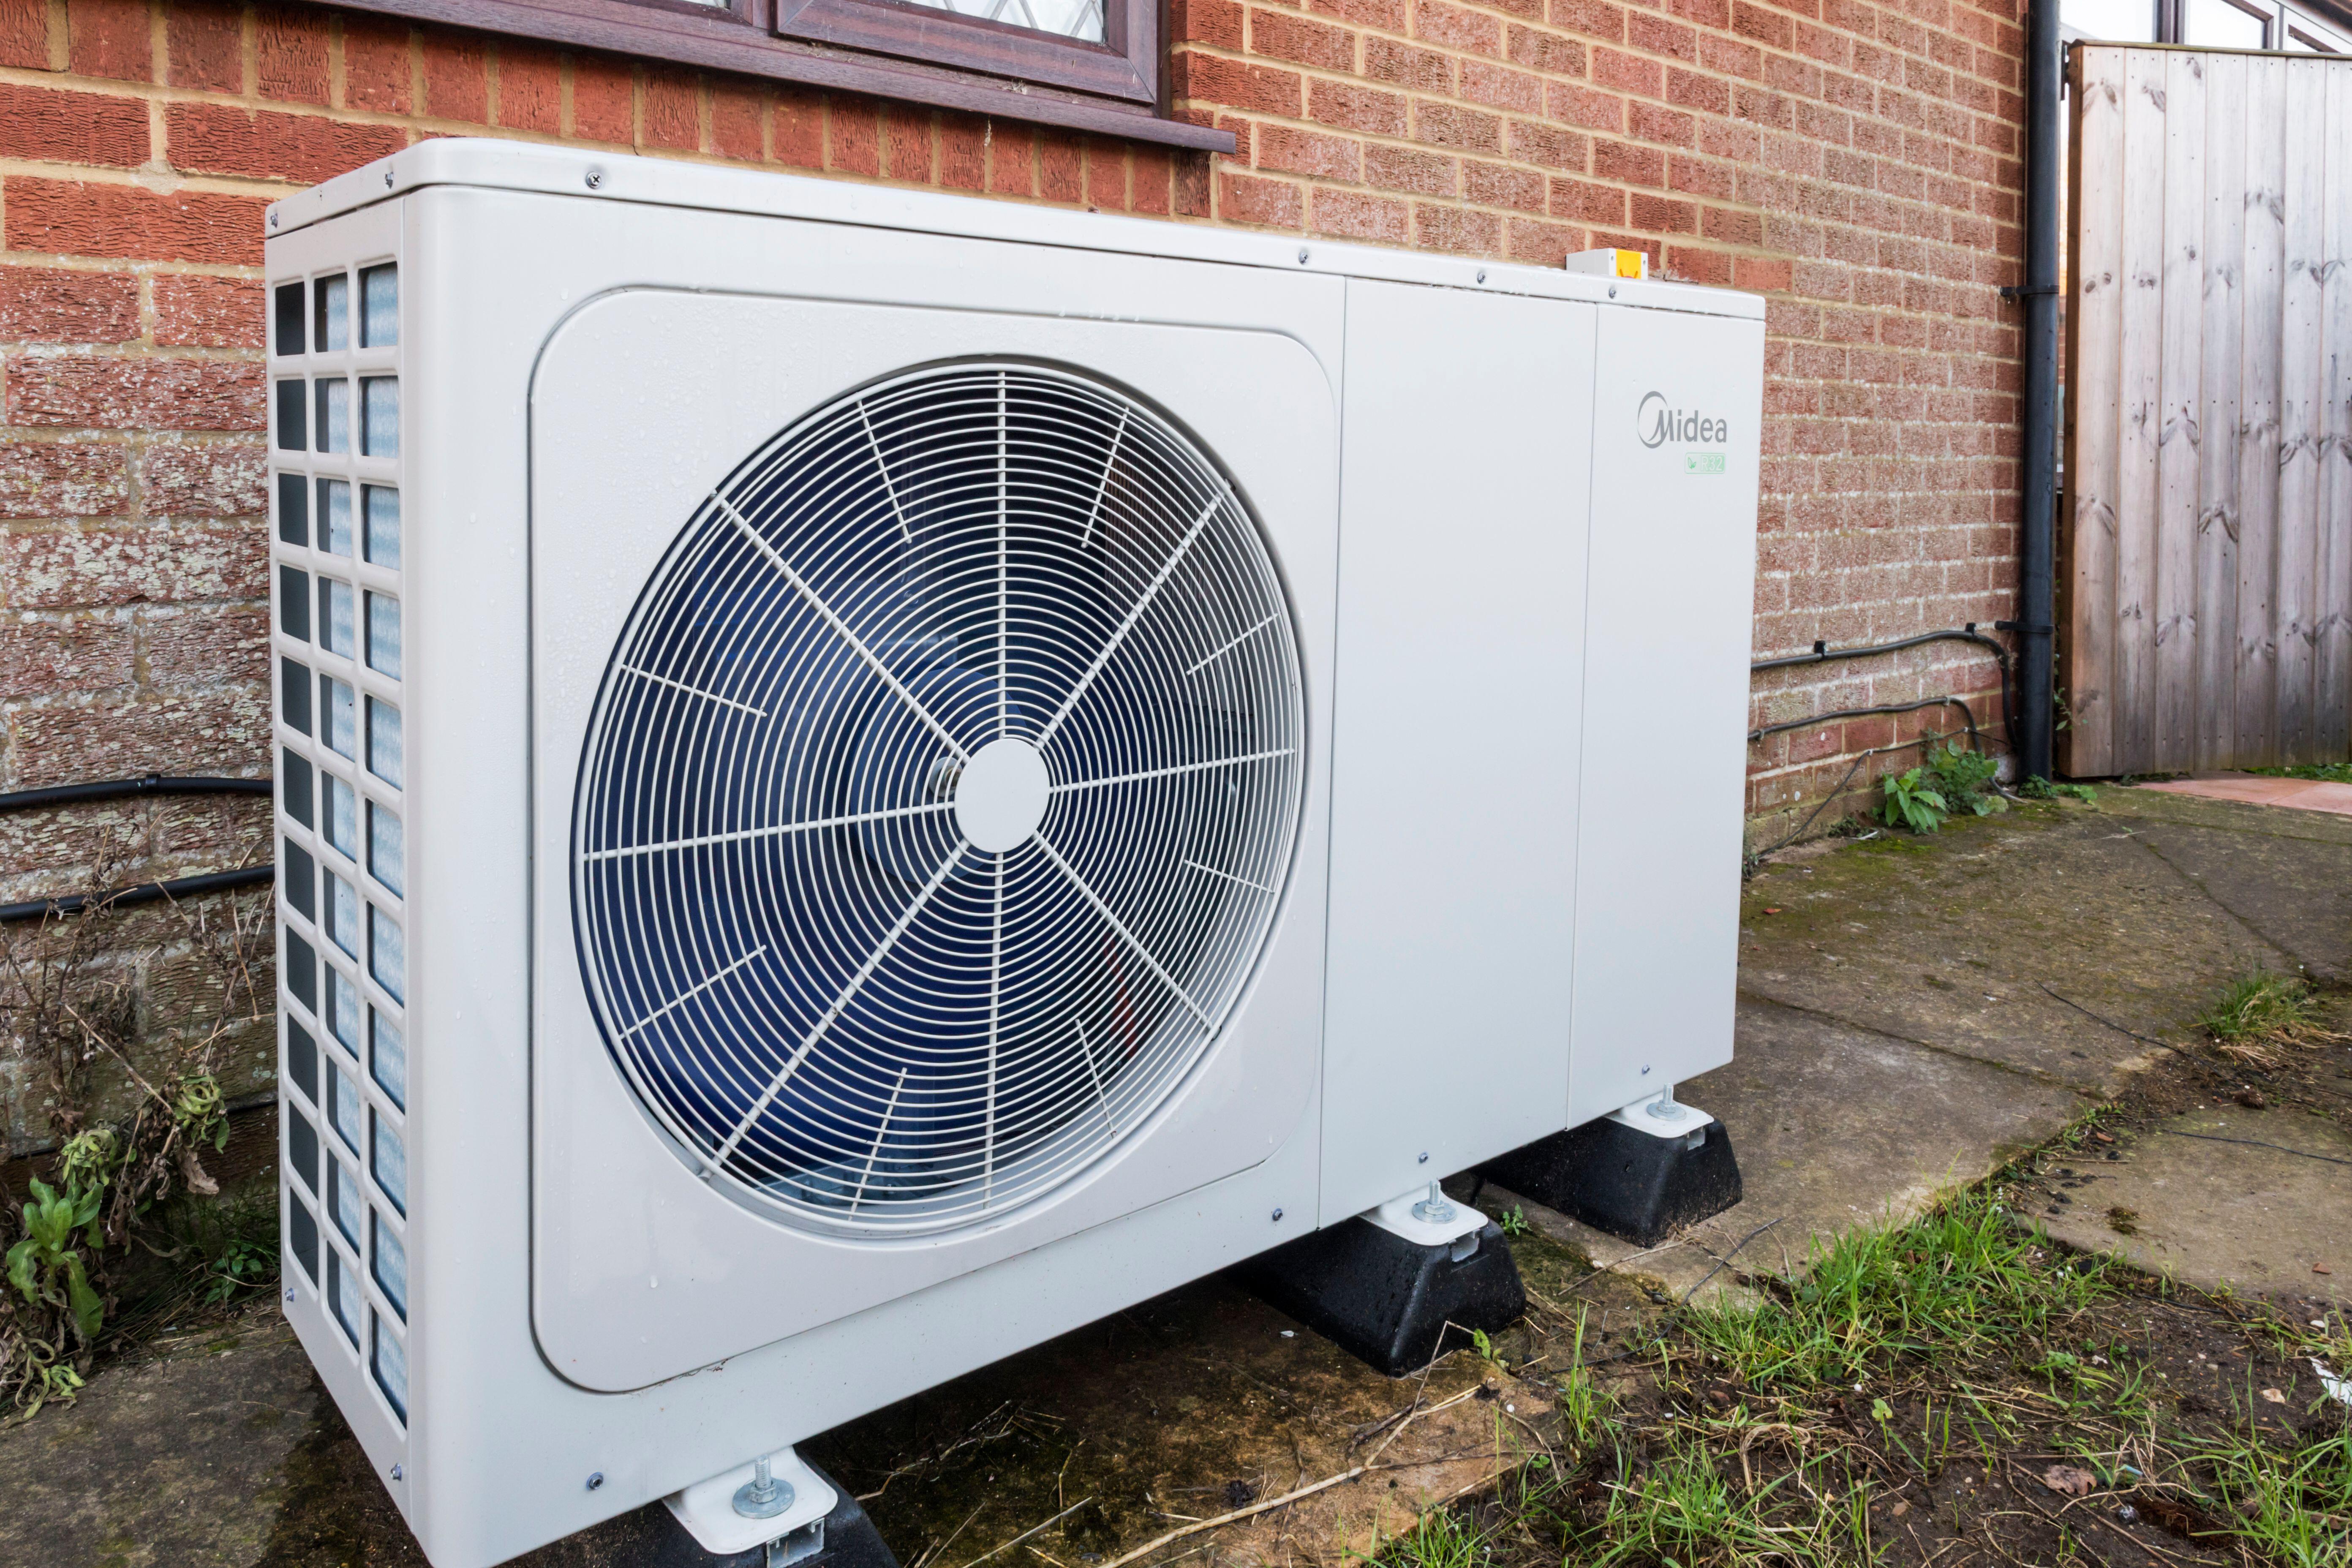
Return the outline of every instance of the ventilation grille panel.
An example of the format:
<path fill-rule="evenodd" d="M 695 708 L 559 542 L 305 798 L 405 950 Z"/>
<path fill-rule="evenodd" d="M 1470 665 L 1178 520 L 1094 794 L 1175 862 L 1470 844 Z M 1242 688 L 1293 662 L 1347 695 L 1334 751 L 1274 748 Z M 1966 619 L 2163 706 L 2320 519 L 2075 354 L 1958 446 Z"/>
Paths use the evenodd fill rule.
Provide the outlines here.
<path fill-rule="evenodd" d="M 940 1230 L 1004 1211 L 1067 1181 L 1153 1114 L 1213 1041 L 1248 978 L 1280 900 L 1300 813 L 1306 731 L 1297 639 L 1275 565 L 1241 499 L 1193 443 L 1139 402 L 1088 379 L 1024 364 L 970 364 L 908 374 L 812 414 L 748 460 L 700 509 L 659 566 L 621 635 L 589 725 L 573 826 L 575 921 L 587 987 L 615 1062 L 688 1160 L 743 1198 L 807 1229 L 874 1236 Z"/>

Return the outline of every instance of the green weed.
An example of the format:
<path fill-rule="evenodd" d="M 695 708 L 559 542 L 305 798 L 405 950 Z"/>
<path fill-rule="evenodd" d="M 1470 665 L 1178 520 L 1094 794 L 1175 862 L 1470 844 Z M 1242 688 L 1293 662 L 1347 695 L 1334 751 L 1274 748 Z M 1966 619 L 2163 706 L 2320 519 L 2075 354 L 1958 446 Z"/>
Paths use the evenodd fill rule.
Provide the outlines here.
<path fill-rule="evenodd" d="M 2260 775 L 2352 784 L 2352 762 L 2251 769 L 2245 771 Z"/>
<path fill-rule="evenodd" d="M 2019 785 L 2017 793 L 2029 799 L 2044 800 L 2069 798 L 2090 804 L 2095 804 L 2097 792 L 2094 786 L 2071 783 L 2055 783 L 2040 775 L 2032 775 Z"/>
<path fill-rule="evenodd" d="M 2284 1455 L 2246 1434 L 2209 1447 L 2193 1457 L 2191 1461 L 2210 1468 L 2239 1536 L 2262 1557 L 2288 1568 L 2340 1568 L 2352 1559 L 2352 1422 L 2347 1422 L 2334 1434 Z"/>
<path fill-rule="evenodd" d="M 1937 794 L 1947 802 L 1949 815 L 1986 816 L 2008 810 L 2008 803 L 1993 788 L 1998 765 L 1992 756 L 1969 749 L 1957 740 L 1928 747 L 1924 758 Z"/>
<path fill-rule="evenodd" d="M 1934 786 L 1926 766 L 1916 766 L 1901 773 L 1889 773 L 1881 777 L 1883 797 L 1879 809 L 1879 819 L 1888 826 L 1903 827 L 1918 834 L 1934 834 L 1951 811 L 1946 797 Z"/>
<path fill-rule="evenodd" d="M 1680 1568 L 1809 1568 L 1869 1560 L 1869 1485 L 1813 1484 L 1827 1477 L 1814 1461 L 1756 1487 L 1735 1483 L 1724 1468 L 1724 1458 L 1702 1445 L 1679 1441 L 1644 1473 L 1605 1483 L 1609 1502 L 1599 1528 L 1608 1545 L 1593 1561 L 1599 1568 L 1623 1562 L 1674 1563 Z"/>

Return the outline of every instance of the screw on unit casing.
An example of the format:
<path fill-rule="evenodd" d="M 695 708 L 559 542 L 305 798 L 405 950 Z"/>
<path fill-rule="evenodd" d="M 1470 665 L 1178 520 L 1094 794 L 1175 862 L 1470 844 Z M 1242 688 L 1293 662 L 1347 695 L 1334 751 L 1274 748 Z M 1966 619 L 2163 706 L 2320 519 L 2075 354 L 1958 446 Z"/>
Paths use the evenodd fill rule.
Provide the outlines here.
<path fill-rule="evenodd" d="M 1297 253 L 1297 260 L 1299 264 L 1304 265 L 1308 261 L 1310 251 L 1305 247 L 1301 247 Z"/>
<path fill-rule="evenodd" d="M 1618 293 L 1617 287 L 1613 284 L 1609 286 L 1607 292 L 1608 298 L 1612 299 L 1616 298 Z"/>
<path fill-rule="evenodd" d="M 604 176 L 602 169 L 593 168 L 586 172 L 584 178 L 586 187 L 592 190 L 600 188 Z"/>
<path fill-rule="evenodd" d="M 290 1302 L 296 1299 L 296 1290 L 292 1286 L 289 1286 L 284 1289 L 284 1300 Z"/>
<path fill-rule="evenodd" d="M 790 1483 L 773 1477 L 771 1457 L 763 1454 L 754 1461 L 754 1479 L 737 1489 L 732 1500 L 734 1510 L 743 1517 L 758 1519 L 772 1518 L 789 1509 L 794 1499 L 794 1489 Z"/>
<path fill-rule="evenodd" d="M 391 1468 L 390 1476 L 391 1480 L 398 1481 L 404 1479 L 404 1467 L 400 1464 L 396 1463 Z"/>
<path fill-rule="evenodd" d="M 1475 280 L 1479 283 L 1484 284 L 1487 279 L 1487 273 L 1484 268 L 1477 271 Z"/>
<path fill-rule="evenodd" d="M 1413 1217 L 1427 1223 L 1441 1225 L 1451 1224 L 1455 1218 L 1458 1211 L 1445 1199 L 1439 1183 L 1431 1182 L 1427 1195 L 1414 1205 L 1411 1212 Z"/>
<path fill-rule="evenodd" d="M 384 183 L 387 188 L 393 187 L 394 181 L 394 171 L 388 167 L 384 173 Z"/>
<path fill-rule="evenodd" d="M 591 1473 L 586 1481 L 586 1489 L 593 1491 L 600 1489 L 604 1483 L 604 1472 L 598 1471 Z"/>
<path fill-rule="evenodd" d="M 1285 1211 L 1280 1207 L 1276 1207 L 1272 1212 L 1271 1218 L 1273 1222 L 1279 1222 L 1283 1219 Z"/>
<path fill-rule="evenodd" d="M 1423 1152 L 1417 1155 L 1417 1163 L 1421 1163 L 1424 1164 L 1428 1163 L 1430 1156 L 1427 1152 Z"/>

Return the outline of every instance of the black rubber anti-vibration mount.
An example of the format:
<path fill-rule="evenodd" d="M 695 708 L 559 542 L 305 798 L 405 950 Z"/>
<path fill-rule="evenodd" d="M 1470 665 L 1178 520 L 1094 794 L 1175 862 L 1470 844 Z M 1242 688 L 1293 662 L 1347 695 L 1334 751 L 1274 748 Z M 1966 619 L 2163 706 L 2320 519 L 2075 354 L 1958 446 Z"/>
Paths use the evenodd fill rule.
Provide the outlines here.
<path fill-rule="evenodd" d="M 1642 1247 L 1654 1246 L 1680 1227 L 1717 1215 L 1740 1201 L 1742 1183 L 1728 1132 L 1715 1120 L 1681 1137 L 1665 1140 L 1605 1117 L 1548 1137 L 1481 1165 L 1479 1174 L 1501 1187 Z"/>
<path fill-rule="evenodd" d="M 824 1518 L 822 1547 L 814 1546 L 813 1533 L 805 1529 L 782 1541 L 732 1554 L 715 1554 L 701 1547 L 663 1503 L 657 1502 L 639 1511 L 649 1539 L 645 1552 L 625 1554 L 629 1568 L 900 1568 L 896 1559 L 855 1497 L 829 1477 L 823 1477 L 834 1489 L 839 1500 Z"/>
<path fill-rule="evenodd" d="M 1443 1352 L 1466 1342 L 1471 1331 L 1493 1332 L 1517 1320 L 1526 1310 L 1526 1298 L 1515 1261 L 1498 1226 L 1492 1223 L 1451 1245 L 1422 1246 L 1358 1216 L 1275 1249 L 1239 1267 L 1236 1276 L 1263 1299 L 1390 1376 L 1417 1372 Z"/>

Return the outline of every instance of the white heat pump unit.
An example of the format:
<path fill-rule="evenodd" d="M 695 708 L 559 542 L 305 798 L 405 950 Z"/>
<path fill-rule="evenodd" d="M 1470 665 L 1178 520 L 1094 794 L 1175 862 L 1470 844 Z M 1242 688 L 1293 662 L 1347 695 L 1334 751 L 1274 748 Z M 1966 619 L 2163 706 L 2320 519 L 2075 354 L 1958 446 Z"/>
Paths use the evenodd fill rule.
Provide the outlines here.
<path fill-rule="evenodd" d="M 723 1504 L 755 1457 L 1546 1136 L 1639 1103 L 1730 1056 L 1763 327 L 1758 300 L 1696 288 L 495 142 L 425 142 L 268 209 L 287 1312 L 392 1495 L 439 1568 L 475 1568 L 667 1496 L 709 1547 L 736 1551 L 832 1500 L 805 1469 L 795 1510 L 729 1536 Z"/>

